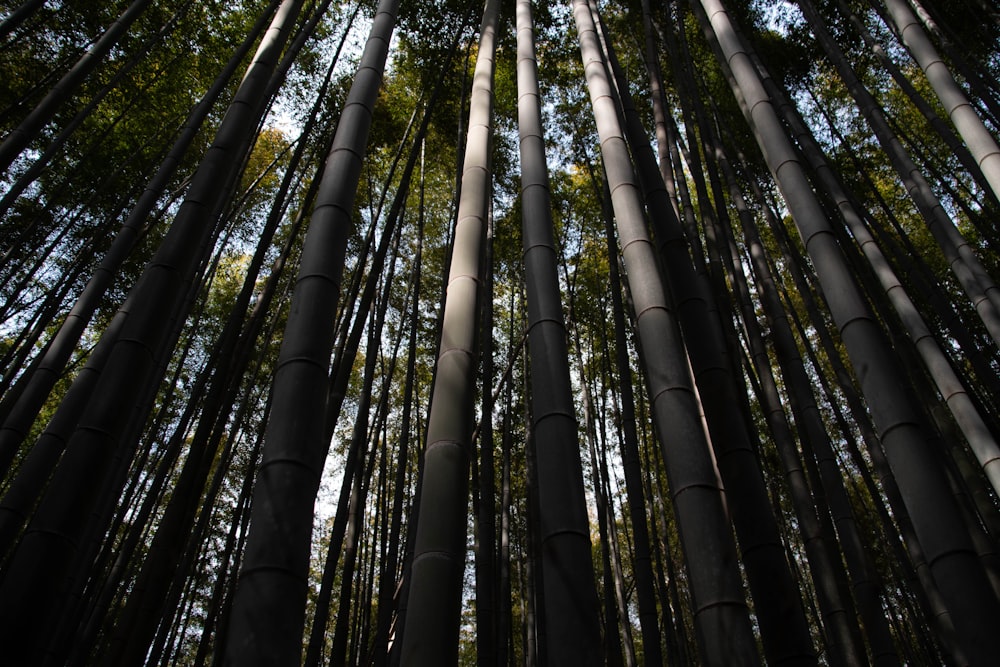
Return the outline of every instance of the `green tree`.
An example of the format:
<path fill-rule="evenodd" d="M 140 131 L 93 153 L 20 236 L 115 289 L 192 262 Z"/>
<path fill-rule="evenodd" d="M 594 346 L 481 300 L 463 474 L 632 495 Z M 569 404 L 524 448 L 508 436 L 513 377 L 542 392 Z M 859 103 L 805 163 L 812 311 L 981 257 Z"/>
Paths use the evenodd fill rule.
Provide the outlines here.
<path fill-rule="evenodd" d="M 0 632 L 10 664 L 570 664 L 992 664 L 1000 600 L 998 462 L 1000 365 L 995 313 L 999 200 L 992 183 L 1000 114 L 1000 33 L 988 2 L 781 2 L 360 2 L 287 0 L 51 2 L 0 2 L 0 274 Z"/>

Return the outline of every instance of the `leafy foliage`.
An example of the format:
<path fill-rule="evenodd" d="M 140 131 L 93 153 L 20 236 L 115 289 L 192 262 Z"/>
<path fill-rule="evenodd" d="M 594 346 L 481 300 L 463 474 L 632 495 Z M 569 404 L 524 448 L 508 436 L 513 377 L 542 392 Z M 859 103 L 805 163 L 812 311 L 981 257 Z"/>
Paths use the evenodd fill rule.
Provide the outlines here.
<path fill-rule="evenodd" d="M 193 493 L 172 589 L 143 612 L 154 625 L 147 662 L 195 663 L 222 649 L 229 605 L 245 545 L 250 498 L 270 410 L 270 391 L 319 174 L 355 71 L 374 5 L 335 2 L 301 51 L 256 134 L 224 207 L 209 216 L 219 232 L 199 263 L 183 312 L 162 313 L 170 349 L 150 351 L 163 377 L 130 406 L 128 434 L 107 458 L 116 486 L 93 520 L 93 553 L 80 549 L 73 571 L 79 606 L 37 622 L 38 651 L 50 643 L 82 664 L 112 655 L 120 622 L 187 461 L 198 461 L 195 433 L 203 423 L 214 433 L 204 480 Z M 342 412 L 329 429 L 329 452 L 313 524 L 303 651 L 313 622 L 333 640 L 337 617 L 348 615 L 350 664 L 365 664 L 391 651 L 378 606 L 404 582 L 420 487 L 423 444 L 457 211 L 480 2 L 404 2 L 376 105 L 349 237 L 331 364 L 351 370 Z M 780 325 L 762 304 L 774 289 L 815 394 L 816 410 L 832 444 L 852 514 L 825 535 L 839 568 L 845 520 L 854 522 L 891 625 L 895 650 L 913 664 L 932 664 L 953 650 L 915 582 L 916 552 L 907 552 L 907 507 L 899 501 L 846 354 L 802 241 L 788 232 L 794 223 L 700 17 L 684 3 L 654 3 L 646 26 L 640 2 L 599 8 L 648 137 L 658 122 L 669 127 L 677 158 L 662 169 L 676 180 L 671 195 L 684 223 L 691 264 L 719 290 L 711 310 L 729 336 L 727 354 L 742 392 L 731 413 L 751 437 L 787 557 L 780 565 L 799 575 L 806 619 L 817 646 L 831 638 L 801 518 L 767 414 L 744 313 L 755 313 L 769 346 Z M 154 2 L 0 179 L 5 193 L 25 178 L 21 194 L 0 206 L 0 417 L 6 420 L 48 346 L 193 109 L 270 2 Z M 699 662 L 691 570 L 666 479 L 671 433 L 655 433 L 638 337 L 631 331 L 625 344 L 631 367 L 616 368 L 610 271 L 622 259 L 606 247 L 603 157 L 568 3 L 538 2 L 534 13 L 559 278 L 569 333 L 580 440 L 586 446 L 589 427 L 609 460 L 607 480 L 596 469 L 585 472 L 589 497 L 605 491 L 611 535 L 600 541 L 596 509 L 591 516 L 597 588 L 604 595 L 600 564 L 614 539 L 623 604 L 608 614 L 640 660 L 651 651 L 641 641 L 633 522 L 647 516 L 664 654 L 678 664 Z M 925 322 L 996 440 L 1000 353 L 882 146 L 795 3 L 727 3 L 728 10 L 760 61 L 797 108 Z M 540 557 L 531 452 L 530 412 L 533 370 L 527 362 L 518 124 L 513 4 L 505 2 L 496 63 L 492 155 L 494 326 L 479 336 L 491 338 L 496 378 L 477 398 L 493 396 L 496 525 L 505 527 L 495 542 L 483 543 L 471 511 L 468 525 L 469 570 L 476 550 L 494 550 L 497 609 L 484 610 L 467 575 L 459 650 L 463 665 L 478 660 L 474 617 L 489 612 L 509 661 L 530 663 L 542 644 Z M 934 113 L 946 117 L 928 82 L 869 2 L 815 2 L 836 40 L 969 246 L 993 277 L 1000 269 L 997 203 L 867 46 L 845 9 L 852 10 Z M 0 453 L 11 455 L 0 488 L 5 494 L 30 475 L 33 446 L 47 429 L 62 429 L 60 407 L 100 358 L 94 352 L 103 336 L 114 339 L 113 319 L 164 240 L 240 80 L 236 75 L 179 163 L 87 329 L 24 434 L 3 429 Z M 129 3 L 44 2 L 0 43 L 0 137 L 8 136 Z M 934 38 L 991 129 L 997 128 L 1000 26 L 986 2 L 925 3 Z M 989 542 L 998 536 L 997 492 L 979 470 L 938 391 L 915 361 L 910 381 L 921 411 L 937 416 L 942 456 L 966 466 L 957 480 L 975 503 L 972 522 Z M 842 223 L 837 204 L 815 173 L 808 174 L 877 319 L 904 360 L 916 360 L 916 349 Z M 352 546 L 324 573 L 325 553 L 352 538 L 332 531 L 356 420 L 367 420 L 364 498 Z M 622 386 L 636 389 L 645 507 L 624 501 Z M 25 532 L 2 517 L 35 511 L 37 499 L 61 492 L 42 483 L 22 511 L 0 497 L 3 573 Z M 804 438 L 806 417 L 771 345 L 767 350 L 793 434 Z M 315 605 L 325 573 L 338 587 L 349 557 L 355 560 L 352 602 L 334 600 L 328 617 Z M 652 31 L 669 118 L 656 117 L 643 47 Z M 381 268 L 371 261 L 399 199 L 398 249 Z M 343 349 L 354 321 L 373 327 L 381 308 L 385 328 L 354 351 Z M 742 233 L 731 186 L 747 199 L 760 244 Z M 360 399 L 366 360 L 376 368 L 371 414 Z M 813 512 L 826 513 L 824 480 L 809 478 Z M 404 623 L 405 583 L 393 603 L 394 632 Z M 371 308 L 359 307 L 357 297 L 368 279 L 378 288 Z M 751 292 L 741 304 L 732 269 L 744 271 Z M 54 159 L 32 176 L 33 163 L 59 139 Z M 217 410 L 206 398 L 214 382 L 227 389 Z M 409 155 L 419 156 L 409 184 L 400 175 Z M 715 249 L 743 261 L 731 267 L 708 253 Z M 328 66 L 333 80 L 323 99 L 316 99 Z M 732 225 L 730 248 L 713 221 Z M 719 161 L 723 152 L 734 166 L 731 184 Z M 273 239 L 260 236 L 272 216 L 277 222 Z M 0 1 L 0 18 L 22 4 Z M 239 304 L 244 284 L 253 294 L 245 308 Z M 426 111 L 426 136 L 414 138 Z M 584 415 L 584 385 L 594 396 Z M 342 38 L 345 53 L 330 63 Z"/>

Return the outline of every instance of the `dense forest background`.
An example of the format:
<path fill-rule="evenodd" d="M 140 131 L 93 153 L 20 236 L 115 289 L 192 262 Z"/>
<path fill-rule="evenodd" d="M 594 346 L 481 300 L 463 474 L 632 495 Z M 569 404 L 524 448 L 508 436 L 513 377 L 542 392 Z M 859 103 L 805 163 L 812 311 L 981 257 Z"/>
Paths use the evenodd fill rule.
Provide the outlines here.
<path fill-rule="evenodd" d="M 987 0 L 519 1 L 282 0 L 0 1 L 0 663 L 14 665 L 391 664 L 566 665 L 993 665 L 1000 652 L 1000 291 L 992 278 L 1000 271 L 1000 8 Z"/>

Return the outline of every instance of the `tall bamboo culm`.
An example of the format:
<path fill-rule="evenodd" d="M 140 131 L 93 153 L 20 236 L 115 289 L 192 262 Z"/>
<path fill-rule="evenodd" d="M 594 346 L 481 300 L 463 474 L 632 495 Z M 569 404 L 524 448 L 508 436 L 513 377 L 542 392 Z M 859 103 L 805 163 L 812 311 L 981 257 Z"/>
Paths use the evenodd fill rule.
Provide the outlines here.
<path fill-rule="evenodd" d="M 493 78 L 495 67 L 496 36 L 499 20 L 499 0 L 486 0 L 480 31 L 480 40 L 474 75 L 460 195 L 435 378 L 428 420 L 423 474 L 405 625 L 402 641 L 402 665 L 432 666 L 457 663 L 468 500 L 468 481 L 478 355 L 477 330 L 479 326 L 481 263 L 490 206 L 492 173 L 490 160 L 493 107 Z"/>
<path fill-rule="evenodd" d="M 726 65 L 731 70 L 734 94 L 738 97 L 810 256 L 882 440 L 882 444 L 932 572 L 954 621 L 964 659 L 971 665 L 988 665 L 995 661 L 998 640 L 994 630 L 1000 622 L 1000 608 L 964 525 L 960 510 L 925 433 L 920 414 L 898 362 L 864 299 L 830 226 L 805 177 L 804 170 L 751 61 L 749 52 L 720 0 L 701 0 Z"/>
<path fill-rule="evenodd" d="M 301 658 L 313 510 L 327 450 L 324 434 L 326 394 L 336 312 L 348 239 L 352 229 L 351 215 L 375 105 L 398 9 L 398 0 L 382 0 L 377 8 L 366 45 L 344 107 L 323 175 L 306 238 L 273 384 L 273 402 L 252 499 L 249 537 L 230 616 L 223 662 L 235 665 L 300 664 Z"/>

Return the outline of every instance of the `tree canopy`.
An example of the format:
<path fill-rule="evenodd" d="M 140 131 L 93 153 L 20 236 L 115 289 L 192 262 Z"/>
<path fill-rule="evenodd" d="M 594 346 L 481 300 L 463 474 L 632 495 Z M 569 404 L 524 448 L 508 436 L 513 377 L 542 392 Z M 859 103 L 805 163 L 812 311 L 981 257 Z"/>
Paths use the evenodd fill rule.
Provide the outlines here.
<path fill-rule="evenodd" d="M 1000 22 L 996 6 L 982 0 L 569 1 L 313 0 L 58 2 L 0 2 L 0 477 L 0 625 L 6 664 L 438 664 L 987 665 L 995 661 L 1000 605 L 1000 292 L 994 280 L 1000 270 Z"/>

